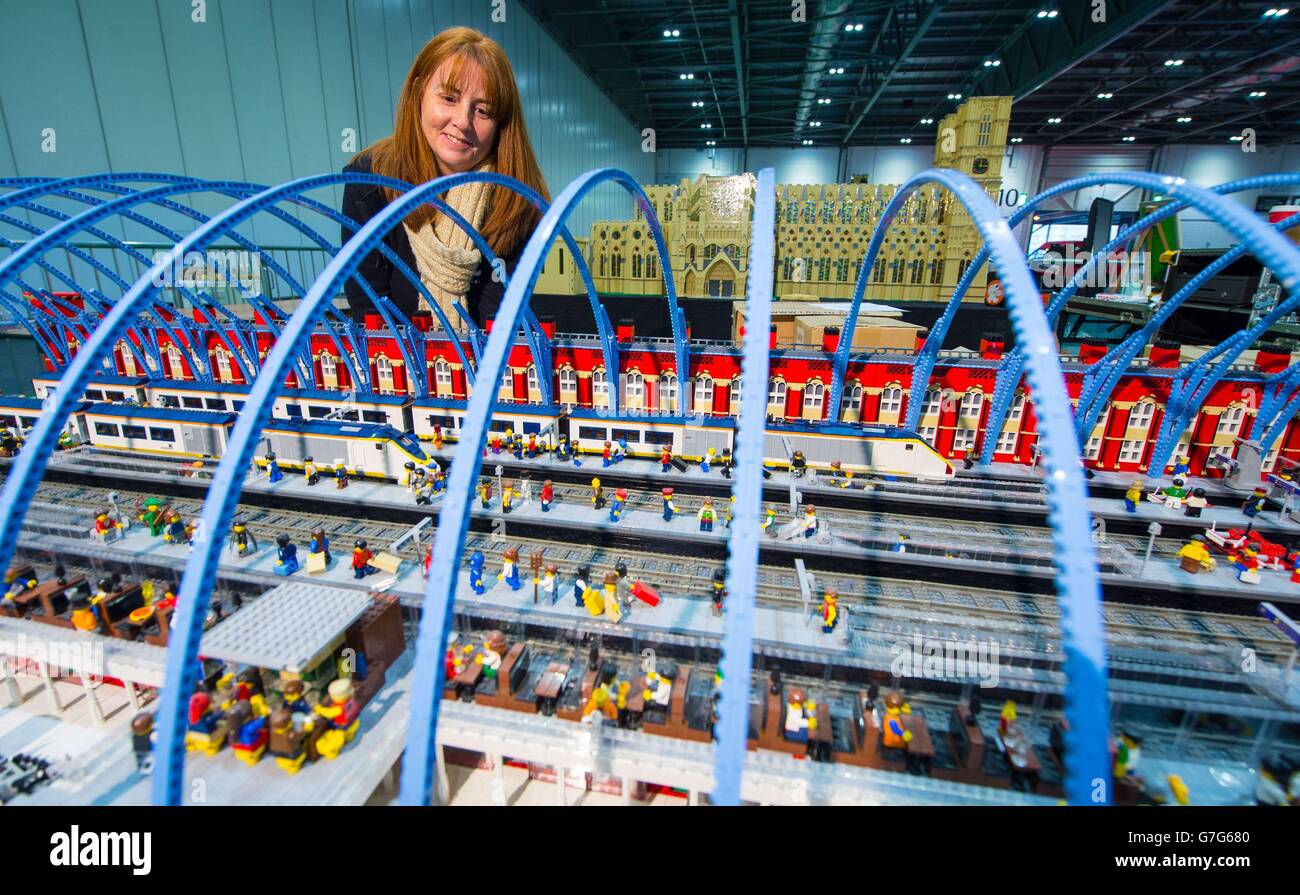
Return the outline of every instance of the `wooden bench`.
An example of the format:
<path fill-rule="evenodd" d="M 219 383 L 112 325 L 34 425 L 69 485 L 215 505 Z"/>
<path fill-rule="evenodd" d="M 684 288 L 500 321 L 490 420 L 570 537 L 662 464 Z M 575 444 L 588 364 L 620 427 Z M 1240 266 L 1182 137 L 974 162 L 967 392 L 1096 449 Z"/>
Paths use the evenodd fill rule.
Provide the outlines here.
<path fill-rule="evenodd" d="M 970 774 L 977 774 L 983 779 L 982 769 L 985 744 L 983 734 L 970 711 L 968 702 L 960 702 L 954 708 L 950 733 L 958 766 L 956 773 L 957 779 L 964 779 Z"/>
<path fill-rule="evenodd" d="M 545 715 L 555 715 L 558 701 L 562 694 L 564 682 L 567 678 L 570 666 L 567 662 L 551 661 L 545 671 L 539 679 L 535 692 L 535 710 Z"/>
<path fill-rule="evenodd" d="M 520 642 L 511 647 L 503 658 L 497 673 L 497 689 L 495 694 L 481 693 L 476 692 L 474 699 L 475 703 L 504 708 L 511 708 L 528 712 L 536 712 L 534 703 L 519 702 L 514 696 L 517 686 L 522 683 L 527 671 L 527 643 Z"/>

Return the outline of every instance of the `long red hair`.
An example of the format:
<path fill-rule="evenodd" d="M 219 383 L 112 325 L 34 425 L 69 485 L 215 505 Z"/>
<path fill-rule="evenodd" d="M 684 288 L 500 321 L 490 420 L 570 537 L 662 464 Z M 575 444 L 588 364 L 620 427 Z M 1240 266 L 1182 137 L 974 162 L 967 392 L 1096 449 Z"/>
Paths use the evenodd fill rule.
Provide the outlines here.
<path fill-rule="evenodd" d="M 421 102 L 429 80 L 445 62 L 450 62 L 445 85 L 461 90 L 466 66 L 474 63 L 482 70 L 484 83 L 497 125 L 495 145 L 486 157 L 493 162 L 494 171 L 524 182 L 549 202 L 549 193 L 529 141 L 516 81 L 509 61 L 499 44 L 472 28 L 452 27 L 438 34 L 423 47 L 408 72 L 396 108 L 393 134 L 368 147 L 372 172 L 420 185 L 438 177 L 434 154 L 421 128 Z M 501 187 L 491 188 L 491 206 L 481 228 L 481 234 L 499 257 L 510 253 L 532 232 L 541 216 L 527 199 Z M 439 214 L 424 204 L 407 215 L 405 222 L 415 230 Z M 390 202 L 399 194 L 386 189 Z"/>

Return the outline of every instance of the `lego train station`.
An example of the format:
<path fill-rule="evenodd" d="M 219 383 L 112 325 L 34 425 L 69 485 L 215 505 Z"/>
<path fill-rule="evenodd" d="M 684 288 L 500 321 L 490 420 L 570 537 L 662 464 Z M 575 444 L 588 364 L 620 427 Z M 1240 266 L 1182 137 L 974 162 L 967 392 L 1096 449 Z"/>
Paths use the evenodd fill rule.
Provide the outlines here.
<path fill-rule="evenodd" d="M 410 2 L 412 64 L 378 58 L 374 13 L 285 12 L 332 39 L 359 39 L 341 103 L 365 118 L 361 142 L 317 153 L 286 127 L 288 167 L 248 144 L 243 175 L 214 148 L 150 152 L 115 134 L 110 165 L 63 126 L 59 153 L 0 156 L 0 431 L 0 804 L 17 806 L 282 805 L 1300 805 L 1300 155 L 1267 109 L 1289 102 L 1288 58 L 1259 44 L 1294 27 L 1285 10 L 1237 12 L 1209 22 L 1192 2 L 1130 2 L 1099 44 L 1048 33 L 1077 12 L 1049 4 L 825 4 L 800 46 L 777 53 L 761 41 L 771 9 L 673 30 L 674 4 L 610 4 L 590 17 L 600 44 L 573 35 L 579 3 L 520 3 L 508 31 L 478 12 L 455 17 Z M 141 121 L 120 100 L 126 59 L 164 53 L 143 35 L 157 16 L 169 44 L 200 52 L 210 38 L 127 1 L 134 37 L 91 38 L 99 12 L 49 26 L 88 41 L 93 71 L 69 70 L 67 84 L 102 83 L 115 121 Z M 1104 73 L 1175 46 L 1156 14 L 1183 16 L 1192 48 L 1236 34 L 1220 82 L 1257 91 L 1244 115 L 1168 60 L 1159 89 L 1131 70 L 1131 96 L 1106 91 Z M 721 30 L 735 36 L 736 65 L 652 86 L 658 33 L 689 61 Z M 912 34 L 888 69 L 854 80 L 834 59 L 868 49 L 893 54 L 891 28 Z M 8 72 L 36 47 L 0 62 L 0 106 L 11 127 L 37 120 Z M 1043 40 L 1071 64 L 1033 73 L 999 61 Z M 340 92 L 322 75 L 281 77 L 284 95 Z M 784 103 L 741 72 L 742 55 L 788 88 Z M 955 53 L 981 15 L 1001 43 Z M 403 138 L 431 157 L 420 178 L 399 165 Z M 913 56 L 942 57 L 953 70 L 927 81 Z M 629 101 L 618 60 L 647 86 Z M 28 12 L 5 10 L 17 34 L 36 28 Z M 565 114 L 540 99 L 550 76 Z M 728 88 L 695 98 L 693 79 Z"/>

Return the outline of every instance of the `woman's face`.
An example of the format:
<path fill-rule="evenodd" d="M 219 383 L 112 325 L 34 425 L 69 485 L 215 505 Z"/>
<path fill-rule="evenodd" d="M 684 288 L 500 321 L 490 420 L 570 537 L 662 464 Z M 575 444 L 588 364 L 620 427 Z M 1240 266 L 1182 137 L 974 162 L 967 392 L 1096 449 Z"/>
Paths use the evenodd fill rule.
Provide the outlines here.
<path fill-rule="evenodd" d="M 495 112 L 487 98 L 481 67 L 468 60 L 461 70 L 462 89 L 457 90 L 446 84 L 451 63 L 445 62 L 428 81 L 421 102 L 421 123 L 423 132 L 435 156 L 439 173 L 443 175 L 468 171 L 480 164 L 494 148 L 497 131 Z"/>

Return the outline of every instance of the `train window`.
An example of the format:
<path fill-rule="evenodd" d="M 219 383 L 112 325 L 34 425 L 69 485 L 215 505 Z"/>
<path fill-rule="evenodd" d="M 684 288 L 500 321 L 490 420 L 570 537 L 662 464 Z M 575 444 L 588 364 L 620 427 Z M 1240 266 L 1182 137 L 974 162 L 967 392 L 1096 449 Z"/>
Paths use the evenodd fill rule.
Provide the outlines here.
<path fill-rule="evenodd" d="M 149 437 L 151 441 L 168 442 L 176 442 L 175 430 L 171 428 L 157 427 L 149 427 Z"/>
<path fill-rule="evenodd" d="M 159 398 L 162 407 L 169 408 L 179 408 L 180 404 L 179 400 L 176 396 L 170 395 L 160 395 Z"/>
<path fill-rule="evenodd" d="M 95 427 L 96 434 L 103 436 L 119 437 L 120 433 L 119 428 L 116 424 L 96 422 Z"/>
<path fill-rule="evenodd" d="M 914 444 L 910 443 L 906 443 L 904 446 L 905 451 L 913 451 L 915 446 Z"/>
<path fill-rule="evenodd" d="M 0 426 L 7 427 L 13 427 L 17 425 L 17 419 L 13 416 L 3 415 L 5 416 L 0 416 Z"/>
<path fill-rule="evenodd" d="M 374 423 L 387 423 L 387 413 L 380 411 L 362 411 L 361 415 L 363 422 Z"/>
<path fill-rule="evenodd" d="M 105 400 L 103 391 L 94 389 L 87 389 L 85 394 L 88 400 L 101 401 Z"/>
<path fill-rule="evenodd" d="M 360 421 L 360 417 L 357 411 L 353 409 L 349 409 L 342 412 L 341 417 L 344 419 L 355 422 Z M 386 421 L 386 418 L 379 421 Z"/>
<path fill-rule="evenodd" d="M 245 401 L 232 400 L 232 406 L 233 410 L 237 412 L 242 410 L 245 405 Z"/>
<path fill-rule="evenodd" d="M 648 444 L 661 446 L 666 445 L 671 446 L 673 443 L 673 434 L 668 432 L 645 431 L 644 436 L 644 442 Z"/>
<path fill-rule="evenodd" d="M 489 426 L 489 431 L 498 432 L 504 432 L 513 428 L 508 420 L 493 420 Z"/>
<path fill-rule="evenodd" d="M 289 418 L 294 419 L 302 419 L 302 409 L 298 405 L 290 404 L 286 406 L 286 411 Z"/>
<path fill-rule="evenodd" d="M 143 426 L 128 424 L 123 424 L 122 429 L 122 437 L 130 439 L 137 439 L 144 440 L 147 439 L 146 428 Z"/>
<path fill-rule="evenodd" d="M 602 427 L 579 427 L 579 438 L 602 441 L 607 440 L 608 436 L 608 430 Z"/>
<path fill-rule="evenodd" d="M 330 411 L 329 407 L 309 405 L 307 409 L 309 417 L 313 419 L 323 418 L 329 415 Z"/>
<path fill-rule="evenodd" d="M 385 446 L 384 442 L 376 442 L 375 445 L 376 450 L 383 451 Z"/>
<path fill-rule="evenodd" d="M 219 398 L 206 398 L 205 403 L 206 409 L 220 411 L 225 411 L 227 407 L 225 399 Z"/>
<path fill-rule="evenodd" d="M 182 404 L 185 408 L 198 409 L 203 409 L 203 403 L 200 398 L 192 397 L 181 397 Z"/>
<path fill-rule="evenodd" d="M 640 433 L 638 430 L 620 429 L 613 429 L 611 435 L 613 441 L 625 441 L 631 443 L 639 443 L 640 439 Z"/>
<path fill-rule="evenodd" d="M 106 391 L 105 395 L 108 401 L 125 401 L 126 399 L 125 393 L 120 391 Z"/>
<path fill-rule="evenodd" d="M 27 428 L 34 427 L 40 421 L 35 417 L 27 417 L 25 416 L 20 418 L 22 425 Z"/>
<path fill-rule="evenodd" d="M 448 416 L 427 415 L 427 419 L 429 427 L 440 426 L 444 429 L 450 429 L 455 427 L 455 418 Z"/>

